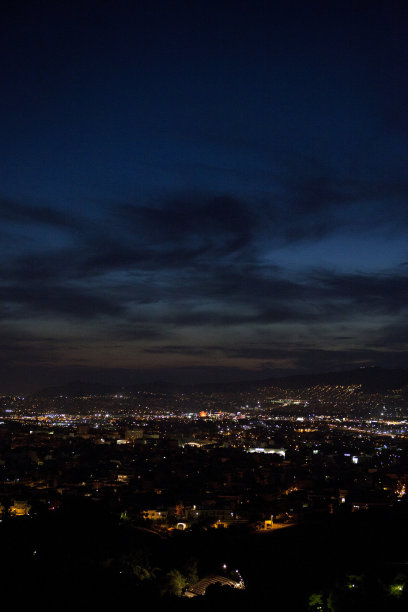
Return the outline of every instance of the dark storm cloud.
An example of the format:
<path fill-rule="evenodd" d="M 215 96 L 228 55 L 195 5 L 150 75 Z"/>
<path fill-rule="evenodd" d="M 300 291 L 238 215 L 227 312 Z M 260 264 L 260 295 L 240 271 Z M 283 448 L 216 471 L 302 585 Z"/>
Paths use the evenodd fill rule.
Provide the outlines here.
<path fill-rule="evenodd" d="M 166 330 L 157 324 L 154 326 L 142 321 L 135 322 L 131 317 L 128 317 L 124 323 L 119 323 L 115 325 L 106 326 L 104 332 L 104 337 L 113 342 L 156 341 L 168 339 L 171 333 L 168 329 Z"/>
<path fill-rule="evenodd" d="M 259 378 L 270 375 L 274 375 L 281 370 L 281 374 L 300 373 L 352 369 L 365 365 L 375 364 L 390 368 L 401 366 L 401 353 L 396 351 L 384 351 L 384 347 L 378 350 L 372 350 L 366 347 L 346 350 L 317 349 L 312 346 L 303 349 L 299 348 L 286 352 L 277 350 L 269 362 L 266 358 L 258 368 Z M 284 366 L 285 361 L 291 362 L 289 367 Z M 282 367 L 278 366 L 280 359 L 282 362 Z"/>
<path fill-rule="evenodd" d="M 382 347 L 387 347 L 392 350 L 397 351 L 403 351 L 408 354 L 408 325 L 406 315 L 393 320 L 393 323 L 388 325 L 383 326 L 375 331 L 369 341 L 369 346 L 378 349 Z"/>
<path fill-rule="evenodd" d="M 62 248 L 60 249 L 51 249 L 43 251 L 21 255 L 11 262 L 6 266 L 0 264 L 0 278 L 5 281 L 12 281 L 20 283 L 33 282 L 37 282 L 54 283 L 60 280 L 64 282 L 80 275 L 76 272 L 81 266 L 81 258 L 76 250 L 71 248 L 66 249 Z"/>
<path fill-rule="evenodd" d="M 139 204 L 118 204 L 92 220 L 84 214 L 77 213 L 75 219 L 50 207 L 37 207 L 25 204 L 4 201 L 0 209 L 0 218 L 24 224 L 46 224 L 66 228 L 75 242 L 75 248 L 66 253 L 55 251 L 35 254 L 38 268 L 48 275 L 65 273 L 54 259 L 64 257 L 66 264 L 65 271 L 67 275 L 84 276 L 133 266 L 148 269 L 167 267 L 175 268 L 209 262 L 208 257 L 221 257 L 258 254 L 267 248 L 274 248 L 286 243 L 313 241 L 346 230 L 368 231 L 385 222 L 400 229 L 407 221 L 408 183 L 404 181 L 376 180 L 368 181 L 358 177 L 346 180 L 312 159 L 296 158 L 275 178 L 276 190 L 268 195 L 239 198 L 231 194 L 215 195 L 191 194 L 159 198 Z M 31 253 L 26 256 L 22 253 L 19 262 L 21 276 L 29 274 Z"/>
<path fill-rule="evenodd" d="M 190 193 L 158 196 L 140 203 L 119 203 L 88 213 L 65 214 L 52 207 L 31 205 L 3 200 L 0 204 L 0 218 L 5 223 L 17 223 L 28 228 L 45 226 L 63 230 L 66 239 L 59 247 L 44 240 L 41 230 L 33 232 L 31 243 L 17 241 L 15 254 L 0 261 L 0 299 L 2 318 L 19 318 L 28 312 L 87 320 L 102 315 L 130 323 L 121 327 L 121 339 L 152 341 L 165 338 L 176 328 L 227 327 L 294 323 L 309 324 L 349 320 L 366 313 L 373 315 L 395 315 L 405 311 L 407 280 L 402 268 L 379 274 L 306 269 L 301 273 L 273 263 L 276 249 L 296 245 L 313 245 L 326 237 L 345 233 L 367 232 L 388 226 L 401 233 L 406 227 L 408 182 L 380 175 L 369 182 L 358 172 L 346 179 L 325 164 L 306 155 L 284 155 L 274 171 L 275 190 L 269 194 L 240 197 L 230 194 Z M 153 311 L 145 310 L 148 304 L 157 305 Z"/>
<path fill-rule="evenodd" d="M 267 323 L 291 321 L 315 322 L 354 316 L 359 313 L 384 314 L 394 314 L 407 309 L 406 297 L 408 278 L 400 273 L 400 269 L 388 274 L 342 274 L 326 271 L 305 273 L 299 278 L 291 280 L 278 277 L 286 272 L 280 269 L 269 277 L 265 277 L 263 268 L 252 267 L 245 270 L 234 270 L 231 265 L 228 270 L 222 270 L 209 278 L 190 278 L 190 283 L 180 290 L 182 296 L 195 295 L 198 305 L 200 299 L 212 298 L 229 308 L 226 310 L 207 302 L 205 310 L 196 310 L 188 303 L 186 309 L 176 314 L 167 313 L 166 321 L 186 325 L 203 325 L 208 324 L 229 325 L 252 322 Z"/>
<path fill-rule="evenodd" d="M 96 262 L 105 266 L 115 262 L 119 265 L 142 260 L 145 266 L 165 265 L 176 267 L 187 263 L 186 258 L 191 264 L 209 261 L 207 257 L 245 256 L 247 260 L 268 249 L 273 249 L 286 244 L 315 242 L 325 237 L 343 232 L 368 232 L 379 227 L 393 229 L 399 234 L 408 222 L 407 203 L 408 197 L 408 182 L 395 180 L 391 187 L 389 179 L 364 180 L 360 177 L 345 179 L 324 167 L 317 171 L 307 171 L 311 161 L 307 160 L 303 173 L 293 168 L 288 176 L 276 177 L 276 190 L 268 195 L 255 195 L 249 199 L 237 198 L 232 195 L 206 197 L 195 194 L 179 197 L 157 199 L 148 205 L 118 206 L 112 212 L 112 224 L 121 233 L 121 245 L 119 249 L 113 240 L 111 248 Z M 142 246 L 142 253 L 137 249 L 137 245 Z"/>
<path fill-rule="evenodd" d="M 105 297 L 97 292 L 73 287 L 33 284 L 21 286 L 9 286 L 0 288 L 0 302 L 6 305 L 14 306 L 14 310 L 7 311 L 4 318 L 23 318 L 30 312 L 30 316 L 46 314 L 86 319 L 101 315 L 120 315 L 123 311 L 123 306 L 117 302 L 114 296 Z"/>
<path fill-rule="evenodd" d="M 311 282 L 316 280 L 323 294 L 338 299 L 349 299 L 353 306 L 359 309 L 386 314 L 396 314 L 408 309 L 407 297 L 408 293 L 408 274 L 402 274 L 399 269 L 387 274 L 337 274 L 324 272 L 316 276 L 312 275 Z"/>
<path fill-rule="evenodd" d="M 153 201 L 150 206 L 123 206 L 115 210 L 115 215 L 122 214 L 125 223 L 128 228 L 137 232 L 142 229 L 149 241 L 166 243 L 168 241 L 193 240 L 197 237 L 204 237 L 215 242 L 220 239 L 225 249 L 229 250 L 234 247 L 236 239 L 240 239 L 240 246 L 248 241 L 256 221 L 256 215 L 252 214 L 248 203 L 230 195 L 226 195 L 207 197 L 197 194 L 193 194 L 175 198 Z M 230 235 L 233 239 L 232 244 L 226 240 Z"/>
<path fill-rule="evenodd" d="M 26 225 L 47 225 L 64 228 L 72 228 L 76 226 L 75 219 L 67 212 L 62 213 L 54 208 L 47 206 L 29 205 L 25 203 L 0 198 L 0 221 Z"/>
<path fill-rule="evenodd" d="M 388 345 L 388 339 L 392 337 L 392 332 L 397 335 L 407 327 L 402 324 L 400 329 L 394 328 L 390 333 L 377 330 L 381 340 L 377 343 L 368 343 L 364 348 L 353 346 L 354 342 L 348 342 L 348 347 L 337 348 L 333 346 L 326 348 L 317 348 L 312 339 L 293 342 L 276 340 L 272 336 L 268 343 L 266 336 L 256 343 L 237 346 L 213 345 L 190 346 L 186 345 L 161 345 L 144 351 L 150 354 L 163 355 L 179 355 L 197 357 L 206 357 L 210 359 L 216 355 L 218 360 L 222 357 L 254 364 L 255 370 L 246 369 L 246 378 L 260 378 L 282 374 L 289 374 L 294 371 L 301 372 L 337 370 L 375 363 L 390 367 L 397 367 L 401 362 L 401 357 L 407 354 L 408 346 L 407 335 L 404 343 L 400 336 L 400 345 Z M 346 340 L 351 341 L 356 339 L 341 337 L 342 341 Z"/>
<path fill-rule="evenodd" d="M 122 207 L 127 228 L 132 227 L 129 222 L 135 218 L 135 229 L 143 230 L 152 241 L 159 240 L 165 245 L 173 242 L 202 239 L 204 246 L 220 248 L 222 253 L 254 245 L 257 240 L 262 248 L 266 239 L 272 241 L 272 246 L 287 241 L 315 240 L 340 230 L 349 229 L 374 228 L 386 221 L 396 226 L 408 223 L 407 203 L 408 197 L 408 181 L 349 179 L 338 176 L 331 169 L 324 167 L 309 171 L 308 166 L 315 160 L 307 160 L 301 173 L 296 166 L 287 176 L 276 175 L 275 180 L 276 190 L 267 195 L 244 199 L 229 196 L 204 198 L 193 194 L 182 198 L 164 199 L 153 204 L 153 210 L 149 207 Z"/>
<path fill-rule="evenodd" d="M 229 326 L 243 325 L 251 323 L 274 322 L 278 322 L 296 320 L 301 318 L 304 319 L 304 315 L 296 314 L 289 310 L 285 311 L 284 306 L 281 307 L 271 308 L 267 311 L 254 312 L 252 313 L 239 312 L 240 306 L 236 306 L 237 313 L 230 309 L 229 311 L 215 310 L 211 311 L 210 309 L 204 312 L 192 312 L 187 308 L 176 315 L 165 315 L 165 322 L 171 324 L 178 326 L 185 326 L 189 327 L 204 326 L 224 327 Z"/>
<path fill-rule="evenodd" d="M 37 335 L 19 330 L 11 330 L 8 326 L 4 324 L 0 326 L 0 363 L 3 368 L 18 363 L 35 363 L 39 364 L 51 360 L 55 363 L 58 358 L 59 346 L 59 342 L 55 338 L 49 337 L 45 337 L 39 338 Z"/>
<path fill-rule="evenodd" d="M 201 356 L 213 351 L 215 347 L 201 347 L 177 346 L 168 345 L 164 346 L 157 346 L 153 348 L 144 349 L 144 353 L 165 355 L 170 354 L 176 354 L 192 356 Z"/>
<path fill-rule="evenodd" d="M 327 206 L 316 205 L 312 216 L 313 197 L 317 198 L 317 188 L 312 190 L 309 208 L 304 201 L 300 221 L 294 221 L 288 211 L 269 202 L 254 206 L 252 202 L 230 196 L 192 196 L 158 200 L 150 206 L 119 206 L 110 210 L 108 224 L 104 218 L 90 220 L 83 216 L 76 219 L 76 229 L 66 231 L 72 238 L 72 246 L 40 250 L 41 234 L 35 253 L 28 250 L 0 263 L 0 277 L 4 283 L 0 293 L 1 303 L 20 305 L 19 314 L 24 308 L 87 319 L 95 315 L 125 316 L 129 306 L 163 302 L 162 310 L 152 317 L 163 324 L 191 326 L 213 325 L 218 326 L 276 322 L 332 320 L 341 315 L 367 311 L 386 314 L 397 313 L 405 309 L 407 279 L 400 269 L 381 274 L 357 274 L 307 270 L 300 275 L 273 264 L 273 246 L 291 235 L 291 240 L 316 240 L 317 227 L 322 234 L 339 230 L 334 223 L 329 223 L 330 207 L 338 204 L 336 197 L 321 198 Z M 314 219 L 300 228 L 306 210 Z M 50 222 L 56 224 L 59 218 L 50 215 Z M 171 303 L 177 307 L 177 311 L 167 306 Z M 320 190 L 328 191 L 326 182 Z M 374 215 L 370 223 L 377 223 Z"/>
<path fill-rule="evenodd" d="M 209 197 L 197 195 L 175 198 L 166 198 L 152 202 L 148 205 L 123 205 L 112 207 L 108 219 L 111 231 L 104 230 L 99 234 L 85 236 L 87 257 L 84 257 L 82 269 L 90 274 L 103 270 L 112 270 L 125 268 L 145 270 L 159 270 L 188 268 L 200 264 L 215 264 L 214 258 L 222 258 L 239 252 L 250 245 L 259 220 L 256 212 L 251 210 L 251 204 L 229 195 Z"/>

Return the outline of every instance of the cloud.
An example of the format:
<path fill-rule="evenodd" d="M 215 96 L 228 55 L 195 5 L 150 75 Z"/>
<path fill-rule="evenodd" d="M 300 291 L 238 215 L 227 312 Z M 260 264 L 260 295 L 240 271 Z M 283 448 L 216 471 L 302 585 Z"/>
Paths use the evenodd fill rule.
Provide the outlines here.
<path fill-rule="evenodd" d="M 133 311 L 145 325 L 149 320 L 174 326 L 228 326 L 254 323 L 323 322 L 365 314 L 393 315 L 405 311 L 404 289 L 408 280 L 403 266 L 380 274 L 344 273 L 322 268 L 305 270 L 302 274 L 264 261 L 262 248 L 242 239 L 242 248 L 231 250 L 210 236 L 206 247 L 185 246 L 180 237 L 178 246 L 165 240 L 141 248 L 135 236 L 135 245 L 129 245 L 131 229 L 122 242 L 107 241 L 85 238 L 78 248 L 22 255 L 6 265 L 0 266 L 0 304 L 13 304 L 19 317 L 25 308 L 35 313 L 51 313 L 86 319 L 98 315 L 132 317 Z M 146 312 L 144 305 L 157 304 L 157 308 Z"/>
<path fill-rule="evenodd" d="M 23 286 L 17 285 L 0 288 L 0 304 L 13 306 L 13 310 L 6 310 L 4 317 L 12 319 L 17 318 L 24 318 L 28 313 L 32 316 L 55 315 L 86 319 L 101 315 L 120 315 L 124 310 L 123 304 L 117 302 L 113 296 L 106 297 L 95 291 L 74 287 L 37 284 L 30 284 Z"/>
<path fill-rule="evenodd" d="M 72 215 L 66 212 L 61 212 L 50 206 L 44 206 L 32 205 L 4 198 L 0 198 L 0 221 L 24 225 L 46 225 L 64 228 L 73 228 L 77 226 L 75 219 Z"/>
<path fill-rule="evenodd" d="M 209 353 L 213 351 L 215 347 L 197 347 L 178 345 L 180 346 L 168 345 L 163 346 L 156 346 L 152 348 L 148 348 L 144 349 L 144 353 L 163 355 L 176 354 L 192 356 L 201 356 Z"/>
<path fill-rule="evenodd" d="M 3 323 L 0 327 L 0 362 L 2 369 L 17 365 L 26 365 L 35 364 L 39 365 L 50 362 L 55 364 L 58 360 L 59 350 L 59 341 L 55 338 L 47 336 L 40 337 L 36 334 L 22 328 L 16 329 L 11 329 L 8 325 Z"/>
<path fill-rule="evenodd" d="M 384 349 L 394 351 L 400 351 L 408 354 L 408 327 L 406 315 L 393 318 L 392 324 L 382 326 L 378 329 L 374 330 L 369 342 L 369 346 L 378 350 Z"/>
<path fill-rule="evenodd" d="M 0 320 L 6 325 L 24 329 L 24 319 L 30 320 L 31 340 L 4 341 L 3 364 L 22 358 L 47 365 L 51 354 L 58 364 L 71 363 L 91 368 L 93 355 L 100 354 L 103 342 L 108 360 L 122 354 L 121 365 L 151 366 L 156 356 L 159 371 L 176 373 L 176 365 L 194 363 L 196 378 L 215 377 L 217 367 L 234 379 L 233 368 L 238 376 L 289 371 L 337 367 L 342 362 L 351 365 L 388 358 L 396 364 L 406 345 L 397 338 L 405 332 L 401 321 L 407 314 L 406 289 L 408 280 L 404 264 L 381 272 L 366 273 L 356 270 L 330 269 L 317 259 L 306 266 L 286 265 L 283 256 L 278 266 L 273 255 L 280 249 L 297 248 L 301 259 L 305 244 L 313 251 L 315 244 L 325 236 L 347 231 L 365 233 L 377 227 L 386 210 L 379 203 L 381 188 L 370 218 L 368 200 L 375 197 L 374 189 L 362 181 L 342 181 L 322 166 L 313 170 L 300 162 L 282 177 L 273 196 L 236 197 L 232 194 L 188 194 L 158 197 L 150 202 L 112 204 L 93 212 L 65 215 L 51 208 L 19 204 L 14 210 L 0 206 L 0 220 L 34 228 L 30 242 L 17 233 L 15 249 L 0 260 Z M 401 200 L 406 186 L 402 183 L 394 189 L 390 210 L 395 212 L 393 223 L 405 228 Z M 46 341 L 40 322 L 52 321 L 54 338 L 59 338 L 58 321 L 68 332 L 60 344 Z M 42 228 L 63 231 L 64 240 L 45 240 Z M 73 351 L 69 336 L 81 339 Z"/>
<path fill-rule="evenodd" d="M 322 294 L 340 300 L 347 300 L 357 310 L 369 313 L 394 314 L 407 310 L 408 306 L 405 295 L 408 284 L 408 274 L 402 274 L 400 268 L 383 274 L 364 274 L 358 273 L 352 274 L 330 273 L 326 271 L 311 276 L 311 281 L 316 280 L 321 289 Z"/>

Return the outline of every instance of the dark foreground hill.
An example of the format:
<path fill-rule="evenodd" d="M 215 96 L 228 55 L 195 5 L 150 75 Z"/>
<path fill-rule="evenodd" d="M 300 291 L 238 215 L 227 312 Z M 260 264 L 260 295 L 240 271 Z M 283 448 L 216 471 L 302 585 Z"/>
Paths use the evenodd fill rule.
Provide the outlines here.
<path fill-rule="evenodd" d="M 266 610 L 285 612 L 401 612 L 408 609 L 407 508 L 322 517 L 318 520 L 268 534 L 259 534 L 231 529 L 183 532 L 161 537 L 120 522 L 101 506 L 79 500 L 52 516 L 46 515 L 24 519 L 6 519 L 0 526 L 3 554 L 0 560 L 3 582 L 3 596 L 11 601 L 13 609 L 65 609 L 86 610 L 141 610 L 194 612 L 237 609 Z M 180 596 L 185 584 L 219 571 L 224 567 L 240 571 L 246 587 L 243 591 L 216 589 L 192 600 Z"/>

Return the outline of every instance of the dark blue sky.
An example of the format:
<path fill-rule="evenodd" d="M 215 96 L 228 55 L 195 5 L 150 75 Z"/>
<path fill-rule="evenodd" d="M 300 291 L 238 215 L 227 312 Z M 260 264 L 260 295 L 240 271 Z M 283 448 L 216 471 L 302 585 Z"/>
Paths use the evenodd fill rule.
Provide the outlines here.
<path fill-rule="evenodd" d="M 0 346 L 0 390 L 25 390 L 78 377 L 127 383 L 162 378 L 188 382 L 265 377 L 276 374 L 345 368 L 368 364 L 405 368 L 407 355 L 408 99 L 408 9 L 399 2 L 369 2 L 146 1 L 20 2 L 15 0 L 1 3 L 1 55 Z"/>

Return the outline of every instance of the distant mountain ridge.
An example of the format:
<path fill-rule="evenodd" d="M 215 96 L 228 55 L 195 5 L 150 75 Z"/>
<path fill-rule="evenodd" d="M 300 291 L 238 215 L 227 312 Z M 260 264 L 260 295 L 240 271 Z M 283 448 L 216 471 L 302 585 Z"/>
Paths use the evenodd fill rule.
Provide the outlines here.
<path fill-rule="evenodd" d="M 335 372 L 311 374 L 302 374 L 252 381 L 188 385 L 177 384 L 161 381 L 143 384 L 123 386 L 119 385 L 92 383 L 81 381 L 74 381 L 65 385 L 49 387 L 41 390 L 32 396 L 37 397 L 55 397 L 64 396 L 69 397 L 119 395 L 132 395 L 143 392 L 154 393 L 203 392 L 241 392 L 262 387 L 277 387 L 285 389 L 299 389 L 321 385 L 337 386 L 361 385 L 363 391 L 370 392 L 382 392 L 392 389 L 400 389 L 408 386 L 408 370 L 400 369 L 396 370 L 377 367 L 363 367 L 353 370 Z"/>
<path fill-rule="evenodd" d="M 408 385 L 408 370 L 398 369 L 389 369 L 377 367 L 362 367 L 357 369 L 339 372 L 334 372 L 306 375 L 296 375 L 283 378 L 279 381 L 287 388 L 301 388 L 319 385 L 329 385 L 333 386 L 338 385 L 346 386 L 351 385 L 361 385 L 363 390 L 368 391 L 382 391 L 402 388 Z M 274 381 L 275 386 L 279 386 L 278 381 Z"/>

